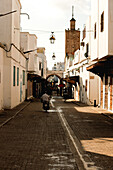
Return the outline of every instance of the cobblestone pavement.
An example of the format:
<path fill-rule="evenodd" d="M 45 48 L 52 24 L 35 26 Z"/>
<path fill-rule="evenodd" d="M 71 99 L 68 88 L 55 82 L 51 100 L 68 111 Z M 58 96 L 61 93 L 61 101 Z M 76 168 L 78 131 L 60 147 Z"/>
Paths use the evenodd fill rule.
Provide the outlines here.
<path fill-rule="evenodd" d="M 14 108 L 10 110 L 7 109 L 5 110 L 0 111 L 0 127 L 7 123 L 8 122 L 12 119 L 22 110 L 28 105 L 30 104 L 30 101 L 27 102 L 27 101 L 24 102 Z"/>
<path fill-rule="evenodd" d="M 63 102 L 63 99 L 59 97 L 55 97 L 52 102 L 53 108 L 51 107 L 49 113 L 42 111 L 42 104 L 38 101 L 29 102 L 25 102 L 18 106 L 12 110 L 7 110 L 1 113 L 0 114 L 0 124 L 2 125 L 0 128 L 0 170 L 79 170 L 85 170 L 83 169 L 92 170 L 113 170 L 113 122 L 112 118 L 111 118 L 113 114 L 102 109 L 91 107 L 78 102 L 74 102 L 70 100 Z M 62 121 L 60 119 L 60 111 L 62 116 L 63 116 L 69 126 L 70 130 L 69 133 L 73 132 L 72 133 L 73 137 L 78 148 L 74 147 L 72 140 L 70 140 Z M 4 124 L 2 123 L 8 119 L 10 120 Z M 78 154 L 77 150 L 81 152 Z M 82 163 L 78 160 L 82 160 Z M 17 111 L 21 110 L 21 112 Z M 12 117 L 12 119 L 9 118 Z"/>
<path fill-rule="evenodd" d="M 108 116 L 113 114 L 109 112 L 102 109 L 96 108 L 82 104 L 78 103 L 80 102 L 75 102 L 73 103 L 68 100 L 65 104 L 61 103 L 60 98 L 55 104 L 56 107 L 60 107 L 62 109 L 64 117 L 66 118 L 66 120 L 71 128 L 73 132 L 79 141 L 80 142 L 85 154 L 91 161 L 93 166 L 97 169 L 106 170 L 113 170 L 113 119 L 112 119 Z"/>
<path fill-rule="evenodd" d="M 34 101 L 29 104 L 26 108 L 19 113 L 12 119 L 6 124 L 0 128 L 0 170 L 78 170 L 75 160 L 75 158 L 69 147 L 67 138 L 64 130 L 57 114 L 54 110 L 49 113 L 42 111 L 42 107 L 40 102 Z M 0 124 L 4 120 L 6 120 L 6 116 L 3 120 L 1 116 Z M 11 117 L 14 113 L 15 115 L 15 112 L 11 113 L 11 110 L 9 114 Z M 8 112 L 7 110 L 7 114 L 8 116 Z"/>

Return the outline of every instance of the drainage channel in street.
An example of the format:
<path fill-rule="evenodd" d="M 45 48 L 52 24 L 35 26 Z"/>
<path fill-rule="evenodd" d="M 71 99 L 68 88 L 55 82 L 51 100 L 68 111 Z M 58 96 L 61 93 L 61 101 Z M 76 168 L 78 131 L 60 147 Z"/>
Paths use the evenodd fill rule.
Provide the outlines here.
<path fill-rule="evenodd" d="M 82 169 L 82 165 L 84 169 L 87 170 L 96 170 L 101 169 L 99 168 L 95 166 L 94 167 L 94 162 L 92 162 L 92 160 L 88 157 L 89 156 L 85 154 L 83 149 L 81 145 L 80 147 L 80 143 L 75 135 L 73 131 L 70 127 L 67 121 L 64 116 L 63 111 L 60 106 L 59 108 L 58 106 L 57 111 L 59 112 L 57 112 L 60 119 L 62 123 L 62 124 L 66 131 L 76 151 L 79 157 L 80 161 L 79 165 L 78 163 L 78 169 L 80 166 L 80 169 Z"/>
<path fill-rule="evenodd" d="M 62 125 L 66 133 L 66 134 L 70 140 L 70 141 L 72 144 L 79 158 L 79 161 L 75 160 L 77 161 L 78 169 L 85 170 L 99 170 L 100 168 L 95 166 L 94 163 L 85 152 L 83 149 L 81 144 L 80 143 L 80 142 L 75 135 L 73 131 L 69 125 L 63 113 L 63 108 L 65 108 L 69 109 L 69 107 L 57 107 L 56 110 Z M 54 109 L 55 107 L 52 100 L 51 99 L 51 104 Z M 77 159 L 76 157 L 75 159 Z"/>

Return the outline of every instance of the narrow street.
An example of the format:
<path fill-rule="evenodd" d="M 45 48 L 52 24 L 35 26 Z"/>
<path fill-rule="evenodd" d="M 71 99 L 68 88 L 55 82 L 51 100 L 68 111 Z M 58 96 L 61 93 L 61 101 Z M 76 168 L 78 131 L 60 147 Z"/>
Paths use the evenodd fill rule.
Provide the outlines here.
<path fill-rule="evenodd" d="M 44 112 L 42 109 L 42 102 L 34 100 L 32 103 L 28 103 L 26 107 L 16 114 L 17 110 L 13 117 L 7 122 L 4 117 L 4 120 L 1 113 L 0 120 L 0 124 L 3 126 L 0 126 L 0 170 L 13 170 L 11 169 L 20 170 L 83 170 L 85 169 L 90 170 L 113 170 L 113 152 L 112 154 L 113 147 L 113 121 L 99 113 L 91 107 L 86 106 L 80 103 L 70 101 L 64 102 L 62 98 L 56 96 L 51 99 L 51 107 L 48 113 Z M 5 112 L 4 115 L 5 118 Z"/>

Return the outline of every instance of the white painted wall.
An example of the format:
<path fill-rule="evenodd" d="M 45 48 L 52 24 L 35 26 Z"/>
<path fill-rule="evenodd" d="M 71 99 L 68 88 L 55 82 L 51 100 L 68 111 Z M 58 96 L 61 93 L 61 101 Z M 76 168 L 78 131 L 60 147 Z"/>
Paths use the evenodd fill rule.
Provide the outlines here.
<path fill-rule="evenodd" d="M 77 50 L 74 54 L 74 56 L 73 65 L 78 64 L 80 60 L 80 50 Z"/>
<path fill-rule="evenodd" d="M 103 109 L 105 109 L 105 74 L 103 77 Z"/>
<path fill-rule="evenodd" d="M 12 46 L 10 52 L 4 52 L 3 63 L 3 107 L 6 108 L 12 108 L 19 104 L 25 99 L 25 85 L 22 85 L 22 99 L 20 102 L 20 79 L 19 82 L 19 86 L 17 86 L 17 72 L 16 73 L 16 83 L 14 87 L 13 84 L 13 66 L 15 66 L 16 70 L 17 71 L 17 66 L 19 69 L 19 78 L 21 78 L 21 72 L 26 70 L 26 60 L 25 58 L 16 48 L 20 49 L 20 17 L 21 5 L 19 0 L 1 0 L 1 2 L 0 9 L 1 13 L 6 13 L 10 11 L 17 10 L 17 12 L 3 17 L 1 17 L 0 37 L 0 41 L 4 44 L 5 44 L 7 49 L 9 49 L 12 42 L 16 47 Z"/>
<path fill-rule="evenodd" d="M 21 48 L 24 52 L 26 51 L 33 50 L 37 49 L 37 38 L 35 34 L 30 34 L 27 32 L 21 32 Z M 37 52 L 35 51 L 32 52 L 28 53 L 27 52 L 26 57 L 27 57 L 29 58 L 28 63 L 28 71 L 32 71 L 30 72 L 37 74 L 37 69 L 38 65 L 37 60 Z"/>
<path fill-rule="evenodd" d="M 86 36 L 83 40 L 84 44 L 84 48 L 83 46 L 80 46 L 80 62 L 81 62 L 86 59 L 85 55 L 84 55 L 86 52 L 86 46 L 88 42 L 89 46 L 89 50 L 88 55 L 89 59 L 91 56 L 91 33 L 92 35 L 91 26 L 91 16 L 89 16 L 87 20 L 85 25 L 86 27 Z"/>
<path fill-rule="evenodd" d="M 108 3 L 108 40 L 109 38 L 108 45 L 108 53 L 109 55 L 113 55 L 113 0 L 109 0 Z"/>
<path fill-rule="evenodd" d="M 37 52 L 35 51 L 30 53 L 29 54 L 29 61 L 28 70 L 30 71 L 34 71 L 35 74 L 36 72 L 37 62 L 36 64 L 37 58 L 36 60 L 37 56 L 36 57 Z M 29 34 L 29 50 L 33 50 L 37 48 L 37 38 L 35 34 Z"/>
<path fill-rule="evenodd" d="M 103 58 L 101 57 L 108 55 L 109 51 L 108 53 L 108 41 L 109 43 L 108 34 L 108 1 L 104 0 L 99 0 L 99 15 L 98 19 L 99 17 L 98 23 L 100 23 L 101 23 L 101 22 L 100 18 L 101 20 L 101 15 L 104 10 L 104 30 L 102 33 L 100 30 L 100 24 L 99 25 L 99 31 L 98 29 L 99 35 L 99 47 L 98 45 L 99 51 L 99 58 Z"/>
<path fill-rule="evenodd" d="M 108 76 L 108 110 L 110 110 L 110 76 Z"/>
<path fill-rule="evenodd" d="M 80 69 L 80 87 L 81 91 L 80 93 L 81 97 L 80 98 L 83 103 L 92 104 L 94 103 L 94 100 L 96 100 L 96 103 L 99 104 L 99 77 L 92 73 L 86 70 L 86 69 L 88 66 L 90 59 L 92 56 L 92 45 L 91 47 L 92 43 L 91 40 L 92 40 L 91 38 L 92 34 L 91 21 L 91 17 L 89 16 L 87 21 L 85 25 L 86 27 L 86 36 L 83 41 L 85 45 L 83 48 L 81 45 L 80 52 L 80 67 L 79 65 Z M 86 52 L 86 44 L 89 44 L 88 61 L 87 59 L 84 55 Z M 86 84 L 86 79 L 87 81 L 87 91 L 85 90 Z M 95 43 L 94 44 L 95 46 Z"/>
<path fill-rule="evenodd" d="M 14 61 L 15 60 L 11 61 L 11 107 L 14 107 L 25 100 L 25 84 L 23 84 L 23 71 L 25 71 L 25 77 L 26 75 L 26 60 L 20 53 L 20 61 L 19 63 Z M 15 83 L 16 82 L 15 86 L 13 86 L 13 66 L 15 66 L 16 70 L 16 79 Z M 19 68 L 19 84 L 17 87 L 17 68 Z M 26 77 L 25 78 L 26 80 Z"/>
<path fill-rule="evenodd" d="M 92 101 L 90 102 L 94 104 L 94 100 L 96 100 L 96 104 L 100 104 L 99 101 L 100 103 L 99 98 L 99 84 L 100 78 L 96 75 L 90 72 L 89 77 L 89 84 L 90 82 L 89 87 L 89 100 Z M 91 79 L 91 77 L 94 77 L 94 79 Z"/>
<path fill-rule="evenodd" d="M 43 78 L 46 78 L 46 75 L 47 63 L 45 54 L 39 52 L 38 54 L 37 52 L 37 60 L 42 63 L 43 71 Z M 39 74 L 41 75 L 41 70 L 39 70 Z M 39 64 L 38 65 L 39 67 Z"/>
<path fill-rule="evenodd" d="M 9 49 L 10 43 L 15 43 L 15 45 L 19 47 L 20 45 L 20 35 L 19 31 L 20 27 L 20 15 L 21 5 L 19 0 L 1 0 L 0 3 L 3 5 L 0 5 L 0 13 L 6 13 L 10 11 L 17 10 L 17 12 L 0 18 L 1 25 L 0 30 L 0 40 L 4 45 L 4 43 L 7 44 L 7 45 Z"/>
<path fill-rule="evenodd" d="M 98 49 L 99 43 L 99 31 L 98 33 L 99 28 L 99 24 L 98 20 L 99 14 L 98 16 L 99 6 L 98 8 L 99 4 L 98 6 L 98 0 L 91 0 L 91 60 L 93 60 L 97 58 L 98 56 L 99 58 L 99 53 Z M 94 39 L 94 24 L 96 23 L 97 30 L 96 33 L 96 39 Z"/>
<path fill-rule="evenodd" d="M 108 0 L 92 0 L 91 3 L 92 14 L 91 15 L 91 29 L 93 32 L 92 31 L 91 44 L 91 56 L 92 60 L 96 58 L 101 58 L 108 55 L 113 55 L 113 50 L 112 46 L 113 42 L 113 36 L 112 32 L 113 28 L 113 2 L 112 0 L 106 1 Z M 101 25 L 100 26 L 101 20 L 101 15 L 103 11 L 104 13 L 104 31 L 102 32 L 100 31 Z M 94 24 L 97 23 L 97 37 L 98 38 L 94 39 Z"/>

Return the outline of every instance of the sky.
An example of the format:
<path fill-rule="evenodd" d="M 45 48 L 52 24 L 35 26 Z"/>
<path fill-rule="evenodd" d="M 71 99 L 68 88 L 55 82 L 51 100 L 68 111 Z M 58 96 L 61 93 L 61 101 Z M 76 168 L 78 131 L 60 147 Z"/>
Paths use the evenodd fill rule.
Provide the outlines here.
<path fill-rule="evenodd" d="M 72 6 L 74 6 L 74 17 L 76 21 L 76 29 L 80 28 L 81 32 L 83 29 L 83 27 L 89 15 L 91 10 L 90 7 L 91 0 L 33 0 L 28 2 L 28 0 L 20 0 L 22 7 L 22 13 L 27 13 L 30 17 L 30 19 L 28 19 L 27 15 L 21 15 L 21 30 L 25 32 L 28 32 L 32 34 L 36 34 L 37 38 L 37 47 L 45 47 L 45 52 L 47 60 L 47 66 L 50 70 L 51 69 L 55 62 L 62 62 L 64 61 L 65 53 L 65 29 L 71 28 L 70 27 L 70 20 L 72 17 Z M 51 32 L 55 32 L 54 33 L 56 39 L 54 44 L 50 44 L 49 37 L 50 39 Z M 54 61 L 52 58 L 53 53 L 55 53 L 56 58 Z"/>

